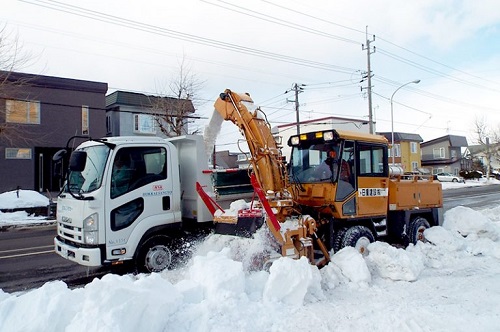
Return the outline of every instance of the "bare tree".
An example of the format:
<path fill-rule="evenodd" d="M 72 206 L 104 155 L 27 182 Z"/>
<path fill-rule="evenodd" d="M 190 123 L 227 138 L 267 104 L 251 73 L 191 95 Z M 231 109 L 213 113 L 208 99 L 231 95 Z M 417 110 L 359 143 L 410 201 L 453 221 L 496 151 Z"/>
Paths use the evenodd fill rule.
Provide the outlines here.
<path fill-rule="evenodd" d="M 7 32 L 6 26 L 0 27 L 0 100 L 11 99 L 23 99 L 22 94 L 23 88 L 29 84 L 32 78 L 22 77 L 13 72 L 22 68 L 30 61 L 30 55 L 22 51 L 19 41 L 18 36 Z M 21 141 L 26 142 L 30 141 L 29 135 L 26 135 L 26 131 L 21 124 L 7 121 L 7 111 L 6 102 L 0 103 L 0 142 L 9 142 L 10 144 Z"/>
<path fill-rule="evenodd" d="M 178 71 L 168 85 L 168 94 L 162 93 L 156 98 L 152 98 L 151 103 L 157 124 L 162 132 L 169 137 L 187 134 L 194 134 L 199 133 L 199 130 L 189 131 L 188 123 L 193 122 L 194 119 L 199 119 L 194 115 L 197 105 L 197 95 L 202 88 L 205 82 L 199 79 L 199 78 L 186 63 L 184 55 L 179 65 Z"/>
<path fill-rule="evenodd" d="M 475 122 L 475 138 L 477 143 L 481 146 L 481 150 L 484 154 L 486 161 L 485 159 L 487 177 L 489 178 L 491 171 L 491 162 L 494 160 L 500 163 L 500 137 L 499 130 L 494 131 L 488 126 L 487 121 L 484 117 L 476 117 Z"/>

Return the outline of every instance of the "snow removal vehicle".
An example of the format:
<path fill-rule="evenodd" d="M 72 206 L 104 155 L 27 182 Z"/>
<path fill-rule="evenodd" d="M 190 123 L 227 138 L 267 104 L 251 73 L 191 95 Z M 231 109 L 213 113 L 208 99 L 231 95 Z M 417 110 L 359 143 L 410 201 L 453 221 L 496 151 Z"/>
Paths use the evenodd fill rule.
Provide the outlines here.
<path fill-rule="evenodd" d="M 252 168 L 252 182 L 266 215 L 266 223 L 279 246 L 279 255 L 297 258 L 305 256 L 314 264 L 321 266 L 329 262 L 329 254 L 346 246 L 353 246 L 363 253 L 369 243 L 378 240 L 403 245 L 423 240 L 425 229 L 442 223 L 442 185 L 431 177 L 417 176 L 403 178 L 388 161 L 388 140 L 382 136 L 334 129 L 305 133 L 290 137 L 288 144 L 292 149 L 289 163 L 285 163 L 278 141 L 273 135 L 265 115 L 259 108 L 255 108 L 249 95 L 236 93 L 226 89 L 215 102 L 215 109 L 224 119 L 237 125 L 248 143 Z M 239 229 L 245 228 L 245 211 L 240 211 L 237 216 L 214 215 L 215 228 L 231 234 L 231 227 Z M 253 227 L 251 221 L 248 226 Z"/>

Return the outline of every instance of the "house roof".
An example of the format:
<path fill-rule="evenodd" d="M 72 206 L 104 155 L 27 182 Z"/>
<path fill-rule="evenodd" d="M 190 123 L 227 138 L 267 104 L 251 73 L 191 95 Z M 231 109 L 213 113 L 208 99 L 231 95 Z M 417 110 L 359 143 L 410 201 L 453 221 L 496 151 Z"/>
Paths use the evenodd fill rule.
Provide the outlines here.
<path fill-rule="evenodd" d="M 106 96 L 106 107 L 121 105 L 133 106 L 140 107 L 149 108 L 153 105 L 154 101 L 159 99 L 168 100 L 169 104 L 171 102 L 173 107 L 178 107 L 191 113 L 195 113 L 195 110 L 191 100 L 183 99 L 179 99 L 171 97 L 162 97 L 142 94 L 133 92 L 123 91 L 116 91 Z"/>
<path fill-rule="evenodd" d="M 421 146 L 426 146 L 441 142 L 448 141 L 449 141 L 451 147 L 467 147 L 468 145 L 466 137 L 462 136 L 452 135 L 447 135 L 442 137 L 441 137 L 428 141 L 422 143 Z"/>
<path fill-rule="evenodd" d="M 105 94 L 108 89 L 108 84 L 106 83 L 82 80 L 57 77 L 39 75 L 16 72 L 0 71 L 0 81 L 6 81 L 14 84 L 34 87 L 49 88 L 61 90 L 67 90 L 100 93 Z"/>
<path fill-rule="evenodd" d="M 472 145 L 468 146 L 468 149 L 470 153 L 474 155 L 475 154 L 481 153 L 486 151 L 486 145 L 482 144 L 478 144 L 480 145 Z M 496 150 L 500 149 L 500 143 L 492 143 L 494 144 L 490 144 L 490 151 Z"/>
<path fill-rule="evenodd" d="M 407 141 L 418 142 L 423 142 L 422 138 L 419 134 L 407 133 L 398 132 L 394 132 L 394 141 L 397 142 Z M 392 132 L 377 132 L 378 135 L 381 135 L 385 137 L 391 142 L 392 138 Z"/>
<path fill-rule="evenodd" d="M 362 119 L 358 119 L 339 117 L 335 117 L 329 116 L 331 117 L 326 117 L 315 119 L 310 120 L 302 121 L 299 122 L 300 125 L 309 124 L 332 124 L 329 122 L 336 121 L 337 121 L 353 123 L 368 124 L 367 120 Z M 280 129 L 286 128 L 288 127 L 295 126 L 298 124 L 295 122 L 291 122 L 293 123 L 284 124 L 276 126 Z"/>

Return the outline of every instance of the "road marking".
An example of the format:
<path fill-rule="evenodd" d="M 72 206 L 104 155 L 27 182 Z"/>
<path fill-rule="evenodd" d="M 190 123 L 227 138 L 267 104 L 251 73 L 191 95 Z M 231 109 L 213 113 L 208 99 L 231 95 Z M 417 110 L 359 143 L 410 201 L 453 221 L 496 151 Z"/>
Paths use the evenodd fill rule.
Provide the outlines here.
<path fill-rule="evenodd" d="M 31 253 L 21 254 L 6 256 L 4 256 L 0 257 L 0 261 L 2 259 L 13 258 L 26 256 L 35 255 L 50 253 L 52 253 L 56 251 L 54 250 L 47 250 L 49 251 L 44 251 Z"/>
<path fill-rule="evenodd" d="M 37 250 L 35 249 L 49 248 L 54 247 L 53 243 L 52 245 L 39 246 L 35 247 L 24 248 L 14 249 L 0 251 L 0 254 L 4 253 L 20 251 Z"/>

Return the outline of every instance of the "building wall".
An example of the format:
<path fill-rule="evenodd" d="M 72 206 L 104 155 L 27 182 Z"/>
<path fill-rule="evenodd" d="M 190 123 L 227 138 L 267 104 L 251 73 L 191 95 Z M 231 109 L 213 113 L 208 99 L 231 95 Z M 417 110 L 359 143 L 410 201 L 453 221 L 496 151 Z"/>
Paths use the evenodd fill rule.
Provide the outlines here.
<path fill-rule="evenodd" d="M 41 191 L 58 191 L 61 183 L 53 177 L 53 170 L 52 157 L 57 150 L 65 147 L 69 138 L 75 135 L 82 135 L 82 105 L 89 106 L 89 135 L 93 137 L 104 137 L 106 132 L 105 109 L 105 94 L 107 90 L 107 84 L 103 83 L 25 74 L 16 74 L 21 76 L 33 77 L 32 81 L 17 92 L 15 98 L 5 95 L 0 100 L 0 108 L 5 111 L 7 99 L 40 101 L 40 124 L 18 124 L 19 128 L 23 131 L 26 140 L 19 140 L 12 142 L 4 139 L 0 143 L 0 193 L 18 188 Z M 31 149 L 31 159 L 6 159 L 6 148 L 26 148 Z M 5 112 L 0 112 L 0 122 L 5 123 Z"/>
<path fill-rule="evenodd" d="M 418 143 L 416 144 L 417 148 L 415 153 L 412 153 L 411 148 L 411 143 L 413 142 L 406 141 L 398 143 L 401 145 L 401 162 L 402 166 L 405 171 L 413 171 L 412 163 L 416 163 L 418 168 L 422 167 L 421 166 L 421 160 L 420 155 L 421 157 L 420 144 Z M 397 163 L 398 158 L 395 158 Z"/>

